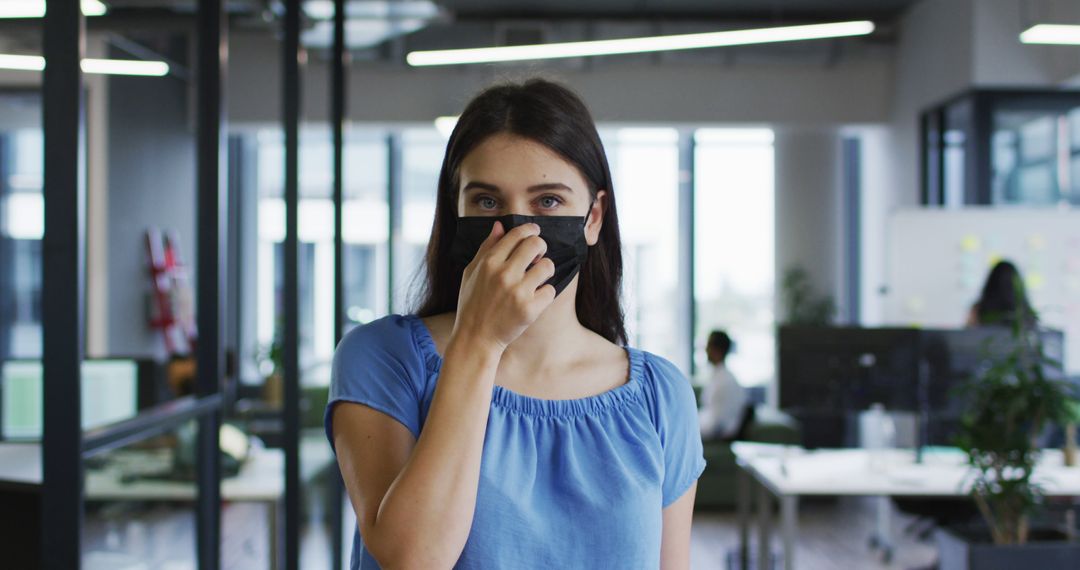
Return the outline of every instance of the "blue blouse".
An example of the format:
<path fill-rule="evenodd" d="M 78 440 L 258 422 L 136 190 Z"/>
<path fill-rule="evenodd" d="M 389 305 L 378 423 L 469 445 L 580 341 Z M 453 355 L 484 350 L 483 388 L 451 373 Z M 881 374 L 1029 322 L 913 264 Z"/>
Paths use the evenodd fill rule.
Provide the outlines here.
<path fill-rule="evenodd" d="M 469 536 L 455 569 L 527 568 L 654 569 L 659 567 L 663 509 L 680 497 L 701 474 L 706 464 L 698 428 L 694 393 L 688 379 L 667 359 L 627 346 L 630 365 L 628 382 L 601 394 L 572 400 L 550 400 L 528 397 L 494 384 L 483 450 L 475 512 Z M 324 418 L 326 434 L 333 448 L 332 407 L 342 401 L 361 403 L 395 418 L 419 438 L 431 404 L 442 360 L 424 322 L 416 315 L 390 315 L 351 330 L 340 343 L 334 357 L 329 399 Z M 379 569 L 378 564 L 367 551 L 358 530 L 354 534 L 350 568 Z"/>

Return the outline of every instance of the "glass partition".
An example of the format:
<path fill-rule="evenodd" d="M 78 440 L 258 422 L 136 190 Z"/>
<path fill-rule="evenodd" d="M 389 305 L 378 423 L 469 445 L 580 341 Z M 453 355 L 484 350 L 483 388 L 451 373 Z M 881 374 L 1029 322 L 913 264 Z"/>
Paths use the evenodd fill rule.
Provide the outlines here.
<path fill-rule="evenodd" d="M 924 136 L 922 142 L 924 203 L 954 207 L 966 205 L 1021 205 L 1037 207 L 1054 207 L 1080 204 L 1080 92 L 1061 90 L 973 90 L 929 109 L 923 113 Z"/>

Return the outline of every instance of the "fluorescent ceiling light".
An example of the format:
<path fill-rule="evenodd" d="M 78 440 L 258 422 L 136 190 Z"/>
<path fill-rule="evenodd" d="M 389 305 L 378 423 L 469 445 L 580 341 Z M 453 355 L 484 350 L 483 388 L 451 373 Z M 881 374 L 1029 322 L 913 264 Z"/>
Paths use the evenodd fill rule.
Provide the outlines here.
<path fill-rule="evenodd" d="M 385 20 L 406 19 L 433 19 L 441 15 L 439 6 L 429 0 L 353 0 L 346 3 L 346 19 L 381 19 Z M 318 20 L 329 20 L 333 18 L 334 12 L 334 2 L 330 0 L 309 0 L 303 3 L 303 9 L 307 17 Z"/>
<path fill-rule="evenodd" d="M 46 0 L 0 0 L 0 19 L 23 18 L 40 18 L 44 16 L 46 9 Z M 82 11 L 85 16 L 100 16 L 105 14 L 107 10 L 106 6 L 99 0 L 82 0 L 81 5 Z"/>
<path fill-rule="evenodd" d="M 45 65 L 44 57 L 38 56 L 16 55 L 0 54 L 0 69 L 39 71 L 43 70 Z"/>
<path fill-rule="evenodd" d="M 124 60 L 104 59 L 88 59 L 81 60 L 82 71 L 86 73 L 124 75 L 149 76 L 163 76 L 168 73 L 169 67 L 167 63 L 160 61 Z M 45 67 L 45 58 L 40 56 L 0 54 L 0 69 L 36 71 L 42 71 Z"/>
<path fill-rule="evenodd" d="M 1030 44 L 1080 45 L 1080 25 L 1067 25 L 1039 24 L 1031 27 L 1020 34 L 1020 42 Z"/>
<path fill-rule="evenodd" d="M 169 68 L 168 64 L 162 61 L 123 60 L 107 59 L 87 59 L 81 61 L 82 70 L 86 73 L 147 76 L 163 76 L 168 74 Z"/>
<path fill-rule="evenodd" d="M 407 56 L 407 62 L 413 66 L 426 66 L 534 60 L 679 50 L 804 40 L 853 36 L 870 34 L 876 26 L 870 21 L 843 22 L 664 36 L 500 47 L 410 52 Z"/>

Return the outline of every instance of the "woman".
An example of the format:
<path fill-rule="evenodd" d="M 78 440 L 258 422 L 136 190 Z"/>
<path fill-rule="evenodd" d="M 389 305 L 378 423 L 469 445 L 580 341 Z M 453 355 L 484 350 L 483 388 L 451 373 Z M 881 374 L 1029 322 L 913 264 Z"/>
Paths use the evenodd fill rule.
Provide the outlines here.
<path fill-rule="evenodd" d="M 1025 326 L 1033 326 L 1036 322 L 1037 318 L 1027 299 L 1022 278 L 1014 264 L 1008 261 L 998 261 L 991 270 L 986 280 L 979 299 L 970 309 L 967 321 L 967 326 L 998 325 L 1013 326 L 1019 318 Z"/>
<path fill-rule="evenodd" d="M 391 315 L 354 329 L 342 341 L 335 354 L 326 425 L 358 522 L 351 568 L 688 568 L 691 519 L 697 479 L 705 466 L 691 385 L 672 363 L 650 353 L 627 346 L 619 298 L 622 262 L 611 174 L 594 124 L 582 101 L 562 86 L 541 79 L 489 88 L 468 104 L 449 139 L 439 179 L 436 212 L 426 258 L 426 287 L 417 314 Z"/>

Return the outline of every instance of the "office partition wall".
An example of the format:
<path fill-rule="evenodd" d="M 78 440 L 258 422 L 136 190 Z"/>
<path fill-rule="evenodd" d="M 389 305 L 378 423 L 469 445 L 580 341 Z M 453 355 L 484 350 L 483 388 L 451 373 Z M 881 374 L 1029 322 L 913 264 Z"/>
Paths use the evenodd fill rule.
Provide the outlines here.
<path fill-rule="evenodd" d="M 85 461 L 98 459 L 105 453 L 175 430 L 194 420 L 198 423 L 198 448 L 192 468 L 197 471 L 197 507 L 196 528 L 199 568 L 215 568 L 220 565 L 220 468 L 217 451 L 223 374 L 221 336 L 222 259 L 218 256 L 225 223 L 221 136 L 223 132 L 222 77 L 225 61 L 223 4 L 217 0 L 201 0 L 197 20 L 198 54 L 196 115 L 198 191 L 197 209 L 204 223 L 198 224 L 199 261 L 198 266 L 198 374 L 194 394 L 145 409 L 135 416 L 84 433 L 81 423 L 81 365 L 85 348 L 84 309 L 86 274 L 86 107 L 81 66 L 86 44 L 85 25 L 78 3 L 51 3 L 44 19 L 44 53 L 47 63 L 43 78 L 44 168 L 44 244 L 42 259 L 43 315 L 43 369 L 44 415 L 42 445 L 41 561 L 44 568 L 78 568 L 85 562 L 81 548 L 83 541 L 84 500 L 101 488 L 85 480 Z"/>

